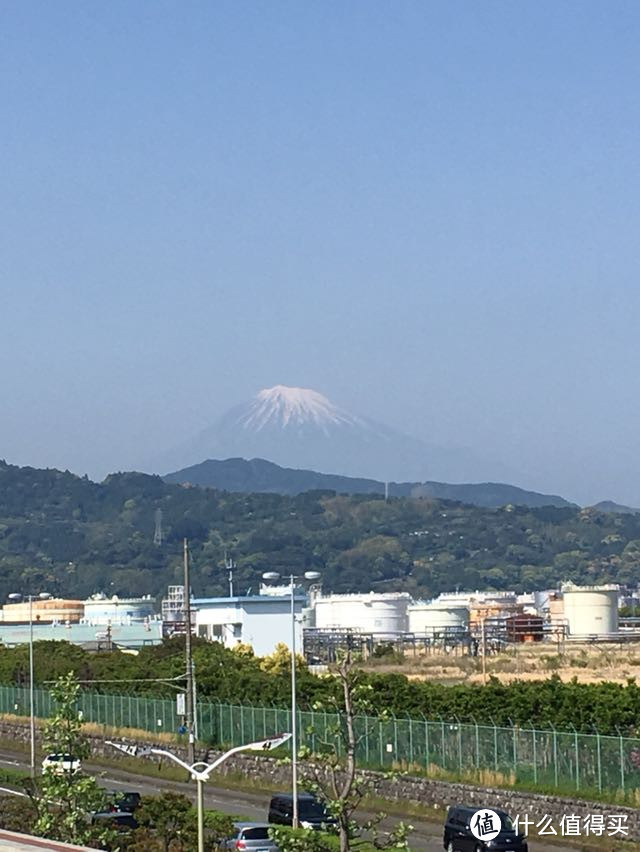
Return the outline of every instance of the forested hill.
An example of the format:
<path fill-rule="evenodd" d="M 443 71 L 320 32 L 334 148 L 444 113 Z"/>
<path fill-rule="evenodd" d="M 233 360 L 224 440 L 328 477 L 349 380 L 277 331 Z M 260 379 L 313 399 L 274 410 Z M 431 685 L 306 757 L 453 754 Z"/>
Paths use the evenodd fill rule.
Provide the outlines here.
<path fill-rule="evenodd" d="M 428 498 L 384 498 L 378 495 L 338 496 L 330 492 L 309 492 L 296 496 L 232 494 L 165 483 L 161 478 L 132 473 L 112 474 L 101 485 L 65 472 L 16 467 L 0 462 L 0 598 L 15 590 L 82 596 L 102 589 L 109 594 L 163 594 L 168 583 L 180 582 L 182 538 L 189 538 L 193 556 L 193 586 L 196 594 L 226 594 L 228 580 L 222 567 L 225 551 L 236 561 L 235 584 L 238 591 L 256 590 L 263 570 L 322 570 L 326 590 L 406 590 L 422 597 L 448 590 L 486 587 L 526 589 L 553 586 L 567 578 L 576 582 L 640 582 L 640 514 L 610 514 L 593 509 L 565 508 L 482 508 Z M 162 510 L 164 540 L 160 547 L 153 544 L 156 509 Z"/>
<path fill-rule="evenodd" d="M 249 459 L 233 458 L 224 460 L 211 459 L 165 476 L 165 481 L 246 493 L 275 493 L 292 496 L 311 490 L 332 490 L 342 494 L 385 494 L 385 483 L 377 480 L 320 473 L 312 470 L 286 468 L 260 458 Z M 453 500 L 479 506 L 498 507 L 508 503 L 529 506 L 568 506 L 575 505 L 559 496 L 529 491 L 509 484 L 488 482 L 459 484 L 436 482 L 388 482 L 386 488 L 389 496 L 400 497 L 410 497 L 414 496 Z"/>

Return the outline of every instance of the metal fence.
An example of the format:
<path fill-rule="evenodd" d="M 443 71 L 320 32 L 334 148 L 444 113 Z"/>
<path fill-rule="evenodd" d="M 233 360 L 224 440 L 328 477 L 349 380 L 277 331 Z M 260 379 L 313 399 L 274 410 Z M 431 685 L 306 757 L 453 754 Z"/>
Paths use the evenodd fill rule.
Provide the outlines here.
<path fill-rule="evenodd" d="M 360 716 L 356 720 L 359 764 L 372 768 L 444 771 L 460 777 L 484 773 L 486 782 L 491 783 L 490 772 L 525 783 L 568 791 L 602 791 L 632 790 L 640 787 L 640 738 L 612 736 L 518 726 L 504 727 L 453 720 L 400 717 L 391 714 L 384 718 Z M 291 714 L 289 709 L 265 706 L 232 705 L 199 700 L 197 706 L 198 738 L 211 744 L 232 746 L 264 738 L 278 732 L 291 730 Z M 79 705 L 84 721 L 110 727 L 138 729 L 157 732 L 177 733 L 184 719 L 178 714 L 175 700 L 142 696 L 82 692 Z M 334 742 L 338 716 L 322 711 L 299 711 L 297 721 L 300 743 L 315 752 L 328 740 Z M 29 691 L 25 688 L 0 686 L 0 712 L 29 716 Z M 55 705 L 49 691 L 35 690 L 35 715 L 40 718 L 49 718 Z"/>

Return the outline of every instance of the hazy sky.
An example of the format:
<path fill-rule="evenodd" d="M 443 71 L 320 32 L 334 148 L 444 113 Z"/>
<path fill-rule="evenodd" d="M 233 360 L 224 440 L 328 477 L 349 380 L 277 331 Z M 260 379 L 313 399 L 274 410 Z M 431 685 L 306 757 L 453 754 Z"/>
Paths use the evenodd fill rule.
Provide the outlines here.
<path fill-rule="evenodd" d="M 0 456 L 14 463 L 62 467 L 96 476 L 137 465 L 141 459 L 183 440 L 262 387 L 283 383 L 316 388 L 352 411 L 385 421 L 435 443 L 467 446 L 522 471 L 518 483 L 586 502 L 608 497 L 640 505 L 639 279 L 640 221 L 640 7 L 637 2 L 492 2 L 211 0 L 82 2 L 6 0 L 0 5 L 0 345 L 2 406 Z"/>

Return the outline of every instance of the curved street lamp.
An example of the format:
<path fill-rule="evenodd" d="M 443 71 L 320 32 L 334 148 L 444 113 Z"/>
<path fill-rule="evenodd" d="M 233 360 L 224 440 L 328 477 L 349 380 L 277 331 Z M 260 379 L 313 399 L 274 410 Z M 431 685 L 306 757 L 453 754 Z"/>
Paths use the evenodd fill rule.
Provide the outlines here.
<path fill-rule="evenodd" d="M 141 757 L 152 754 L 167 757 L 188 771 L 190 775 L 197 783 L 197 798 L 198 852 L 204 852 L 204 790 L 203 785 L 209 780 L 211 772 L 230 757 L 240 752 L 250 750 L 258 750 L 263 752 L 274 749 L 283 744 L 291 737 L 289 732 L 277 734 L 264 740 L 245 744 L 232 748 L 220 756 L 213 763 L 208 764 L 204 761 L 197 761 L 191 764 L 187 763 L 169 751 L 153 747 L 140 746 L 106 740 L 105 743 L 126 754 L 136 757 Z"/>

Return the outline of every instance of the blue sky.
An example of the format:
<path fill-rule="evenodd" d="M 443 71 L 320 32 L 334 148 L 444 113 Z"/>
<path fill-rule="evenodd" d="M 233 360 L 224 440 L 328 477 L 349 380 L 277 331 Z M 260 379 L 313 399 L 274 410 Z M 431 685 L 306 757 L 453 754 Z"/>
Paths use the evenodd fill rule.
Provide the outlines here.
<path fill-rule="evenodd" d="M 190 436 L 260 388 L 280 383 L 317 388 L 345 407 L 440 444 L 466 446 L 518 470 L 518 483 L 587 502 L 607 497 L 640 504 L 640 403 L 637 391 L 640 290 L 638 286 L 640 6 L 631 2 L 246 2 L 7 2 L 0 9 L 0 252 L 2 396 L 0 455 L 15 463 L 64 467 L 96 476 L 127 467 Z"/>

